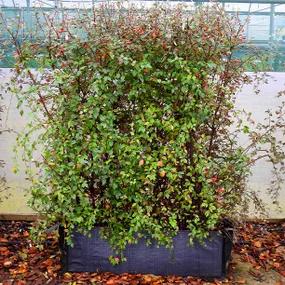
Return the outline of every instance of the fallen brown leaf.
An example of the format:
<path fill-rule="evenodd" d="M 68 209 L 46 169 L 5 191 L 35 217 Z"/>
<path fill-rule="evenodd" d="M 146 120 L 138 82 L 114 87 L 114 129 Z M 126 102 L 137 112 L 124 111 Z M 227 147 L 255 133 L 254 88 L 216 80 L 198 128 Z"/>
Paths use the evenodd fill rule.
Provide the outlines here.
<path fill-rule="evenodd" d="M 7 268 L 11 267 L 12 263 L 12 261 L 10 260 L 6 260 L 8 261 L 4 261 L 3 265 L 5 265 L 3 266 Z"/>
<path fill-rule="evenodd" d="M 275 262 L 274 261 L 273 266 L 278 269 L 279 268 L 281 267 L 281 264 L 277 262 Z"/>
<path fill-rule="evenodd" d="M 7 243 L 9 241 L 5 238 L 0 238 L 0 243 Z"/>
<path fill-rule="evenodd" d="M 42 262 L 42 266 L 43 265 L 47 267 L 49 267 L 53 265 L 53 260 L 50 258 Z"/>
<path fill-rule="evenodd" d="M 261 248 L 262 246 L 262 242 L 258 240 L 254 242 L 253 245 L 258 248 Z"/>
<path fill-rule="evenodd" d="M 116 285 L 120 284 L 118 280 L 114 277 L 112 278 L 110 278 L 106 283 L 106 285 Z"/>

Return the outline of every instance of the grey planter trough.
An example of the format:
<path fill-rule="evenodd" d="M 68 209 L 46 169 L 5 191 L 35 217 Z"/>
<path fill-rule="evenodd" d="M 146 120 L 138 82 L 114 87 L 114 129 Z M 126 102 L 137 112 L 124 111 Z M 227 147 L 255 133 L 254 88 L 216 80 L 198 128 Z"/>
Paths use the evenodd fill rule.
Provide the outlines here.
<path fill-rule="evenodd" d="M 64 272 L 103 272 L 124 273 L 165 275 L 194 276 L 205 278 L 223 278 L 226 274 L 229 260 L 231 255 L 232 245 L 232 230 L 223 230 L 223 232 L 213 231 L 207 240 L 203 244 L 196 242 L 190 247 L 188 233 L 190 232 L 181 229 L 173 241 L 174 248 L 170 250 L 162 246 L 158 247 L 154 242 L 151 246 L 147 246 L 143 238 L 136 244 L 128 245 L 124 253 L 127 261 L 114 266 L 109 261 L 109 256 L 114 254 L 106 241 L 101 239 L 99 235 L 99 228 L 95 228 L 92 232 L 91 239 L 77 232 L 74 232 L 73 239 L 74 246 L 72 247 L 66 245 L 64 241 L 64 235 L 62 230 L 60 230 L 60 244 L 62 252 L 62 263 Z"/>

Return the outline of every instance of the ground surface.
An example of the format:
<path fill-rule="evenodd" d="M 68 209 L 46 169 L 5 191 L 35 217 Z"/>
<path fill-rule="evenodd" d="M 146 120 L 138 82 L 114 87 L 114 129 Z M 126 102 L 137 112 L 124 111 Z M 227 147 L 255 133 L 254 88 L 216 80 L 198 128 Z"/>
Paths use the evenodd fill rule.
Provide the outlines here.
<path fill-rule="evenodd" d="M 231 284 L 235 285 L 242 284 L 255 285 L 259 284 L 270 285 L 285 285 L 285 223 L 280 223 L 276 224 L 270 223 L 249 223 L 236 229 L 235 247 L 227 278 L 223 280 L 215 280 L 212 282 L 207 282 L 203 280 L 191 277 L 183 278 L 173 276 L 165 277 L 150 275 L 132 275 L 128 274 L 116 275 L 111 273 L 97 274 L 98 273 L 90 274 L 82 273 L 73 274 L 67 273 L 60 275 L 60 254 L 56 237 L 51 234 L 48 238 L 44 250 L 39 251 L 31 242 L 28 230 L 29 230 L 30 224 L 26 222 L 0 222 L 0 285 L 20 285 L 69 284 L 74 285 L 79 284 L 108 285 L 147 285 L 174 284 L 183 285 L 188 284 L 192 285 L 211 284 Z"/>

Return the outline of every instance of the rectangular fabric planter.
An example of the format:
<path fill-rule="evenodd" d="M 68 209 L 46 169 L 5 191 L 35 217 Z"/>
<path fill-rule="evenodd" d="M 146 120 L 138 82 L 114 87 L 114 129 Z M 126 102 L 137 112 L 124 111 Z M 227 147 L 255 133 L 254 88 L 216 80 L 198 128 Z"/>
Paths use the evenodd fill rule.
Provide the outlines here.
<path fill-rule="evenodd" d="M 95 228 L 92 232 L 91 239 L 75 231 L 73 238 L 74 246 L 70 247 L 64 244 L 64 240 L 63 231 L 61 231 L 61 246 L 63 257 L 62 261 L 63 265 L 63 270 L 69 272 L 103 272 L 124 273 L 166 275 L 193 276 L 208 278 L 220 278 L 225 276 L 232 249 L 232 231 L 226 230 L 222 233 L 216 232 L 212 232 L 204 244 L 194 242 L 194 246 L 189 246 L 189 242 L 188 231 L 180 231 L 173 241 L 174 246 L 171 250 L 161 246 L 158 248 L 154 242 L 151 246 L 147 246 L 143 238 L 137 244 L 128 246 L 124 252 L 127 261 L 113 267 L 109 261 L 109 256 L 113 254 L 111 249 L 107 242 L 99 237 L 99 228 Z"/>

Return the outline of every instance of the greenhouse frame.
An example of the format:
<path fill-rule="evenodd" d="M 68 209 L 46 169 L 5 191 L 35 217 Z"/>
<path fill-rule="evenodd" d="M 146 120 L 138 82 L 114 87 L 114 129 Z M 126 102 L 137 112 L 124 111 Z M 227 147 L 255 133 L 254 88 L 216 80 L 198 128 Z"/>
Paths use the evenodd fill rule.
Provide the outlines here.
<path fill-rule="evenodd" d="M 274 51 L 276 54 L 272 62 L 271 70 L 276 71 L 284 71 L 285 53 L 285 0 L 255 0 L 251 1 L 241 0 L 221 0 L 220 3 L 228 13 L 237 13 L 242 21 L 246 21 L 245 29 L 244 33 L 248 46 L 255 46 L 263 50 Z M 26 30 L 31 29 L 33 26 L 35 12 L 40 10 L 43 12 L 56 12 L 60 18 L 61 13 L 69 14 L 73 14 L 80 10 L 90 9 L 95 6 L 105 1 L 81 1 L 65 0 L 61 1 L 41 0 L 37 1 L 25 0 L 2 0 L 0 3 L 0 8 L 6 19 L 20 19 L 25 23 L 22 27 L 21 34 L 25 34 Z M 191 8 L 197 5 L 203 5 L 211 1 L 202 1 L 198 0 L 190 1 L 157 1 L 161 3 L 183 3 Z M 146 1 L 132 1 L 128 3 L 142 3 L 146 6 L 155 1 L 148 0 Z M 0 60 L 0 66 L 6 68 L 8 64 Z M 0 35 L 1 41 L 5 40 L 7 35 Z M 247 48 L 245 47 L 241 54 L 243 54 Z"/>

